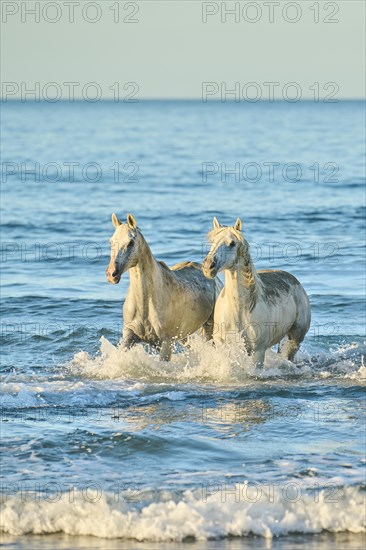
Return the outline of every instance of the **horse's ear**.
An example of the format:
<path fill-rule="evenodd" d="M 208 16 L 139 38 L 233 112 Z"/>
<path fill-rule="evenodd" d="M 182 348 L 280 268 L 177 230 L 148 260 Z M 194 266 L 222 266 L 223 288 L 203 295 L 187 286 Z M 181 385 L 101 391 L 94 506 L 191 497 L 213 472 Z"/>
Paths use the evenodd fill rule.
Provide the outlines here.
<path fill-rule="evenodd" d="M 121 226 L 121 223 L 116 214 L 114 212 L 112 215 L 112 222 L 115 228 L 117 228 L 120 224 Z"/>
<path fill-rule="evenodd" d="M 214 217 L 213 220 L 213 225 L 214 229 L 219 229 L 221 226 L 216 217 Z"/>
<path fill-rule="evenodd" d="M 127 221 L 128 225 L 131 229 L 135 229 L 137 227 L 137 223 L 136 220 L 132 214 L 128 213 L 127 216 Z"/>
<path fill-rule="evenodd" d="M 241 218 L 237 218 L 236 223 L 235 221 L 234 229 L 240 231 L 242 230 L 242 223 L 240 219 Z"/>

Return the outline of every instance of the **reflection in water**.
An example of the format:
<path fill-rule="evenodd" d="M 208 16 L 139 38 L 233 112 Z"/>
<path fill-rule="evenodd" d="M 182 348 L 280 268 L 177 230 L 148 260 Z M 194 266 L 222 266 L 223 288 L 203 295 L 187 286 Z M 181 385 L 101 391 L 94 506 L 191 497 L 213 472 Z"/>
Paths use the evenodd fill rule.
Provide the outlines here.
<path fill-rule="evenodd" d="M 244 401 L 236 401 L 232 403 L 222 402 L 215 404 L 185 407 L 182 411 L 176 404 L 164 404 L 160 402 L 136 407 L 135 406 L 114 410 L 112 419 L 117 422 L 124 421 L 131 431 L 141 431 L 146 429 L 159 430 L 162 426 L 188 423 L 208 427 L 218 432 L 234 437 L 256 425 L 274 419 L 275 409 L 268 400 L 253 399 Z"/>
<path fill-rule="evenodd" d="M 293 550 L 327 550 L 334 548 L 352 550 L 359 550 L 364 547 L 364 535 L 348 533 L 321 533 L 314 535 L 296 534 L 275 538 L 247 537 L 243 538 L 231 538 L 219 540 L 190 541 L 187 546 L 187 542 L 159 542 L 149 543 L 148 549 L 161 550 Z M 56 535 L 18 537 L 7 535 L 2 535 L 2 543 L 7 547 L 28 550 L 33 547 L 39 550 L 50 550 L 59 549 L 68 550 L 72 548 L 103 550 L 113 550 L 117 548 L 121 550 L 146 550 L 146 542 L 133 541 L 125 541 L 119 538 L 117 544 L 115 539 L 100 539 L 88 536 L 70 536 L 63 534 L 54 534 Z"/>

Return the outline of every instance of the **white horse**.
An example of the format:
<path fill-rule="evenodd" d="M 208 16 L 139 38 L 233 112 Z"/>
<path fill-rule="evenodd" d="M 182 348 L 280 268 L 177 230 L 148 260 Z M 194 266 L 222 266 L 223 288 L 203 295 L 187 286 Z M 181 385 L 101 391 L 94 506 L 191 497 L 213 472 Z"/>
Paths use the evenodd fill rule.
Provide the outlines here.
<path fill-rule="evenodd" d="M 263 366 L 266 350 L 285 338 L 278 349 L 288 359 L 292 361 L 310 326 L 311 310 L 308 296 L 299 281 L 292 274 L 278 270 L 261 270 L 257 272 L 250 257 L 249 246 L 241 232 L 242 224 L 239 217 L 233 227 L 221 226 L 214 217 L 213 230 L 208 234 L 212 246 L 202 265 L 205 276 L 212 279 L 221 271 L 225 271 L 225 285 L 216 302 L 214 317 L 215 330 L 214 337 L 215 343 L 229 342 L 243 337 L 247 351 L 253 356 L 254 365 Z"/>
<path fill-rule="evenodd" d="M 188 335 L 192 334 L 202 327 L 206 339 L 211 339 L 213 330 L 213 316 L 215 301 L 222 287 L 219 279 L 209 280 L 203 275 L 201 266 L 194 262 L 182 262 L 170 268 L 164 263 L 155 259 L 133 216 L 128 214 L 126 223 L 121 223 L 114 213 L 111 220 L 116 230 L 111 239 L 111 253 L 110 262 L 106 271 L 108 281 L 113 284 L 118 284 L 122 274 L 128 270 L 130 274 L 130 284 L 123 308 L 124 325 L 122 339 L 123 346 L 128 348 L 140 341 L 148 343 L 160 349 L 160 360 L 170 360 L 174 340 L 185 340 Z"/>

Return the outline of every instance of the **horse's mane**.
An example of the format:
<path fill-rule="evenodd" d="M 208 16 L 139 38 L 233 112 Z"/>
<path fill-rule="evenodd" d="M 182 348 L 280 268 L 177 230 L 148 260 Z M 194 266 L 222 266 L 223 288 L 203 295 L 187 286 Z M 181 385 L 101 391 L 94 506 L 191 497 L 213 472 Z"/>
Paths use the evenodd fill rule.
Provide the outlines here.
<path fill-rule="evenodd" d="M 230 226 L 223 226 L 221 227 L 216 229 L 216 228 L 212 229 L 207 235 L 208 239 L 210 242 L 218 235 L 224 230 L 229 230 L 238 240 L 242 242 L 246 242 L 243 235 L 241 231 L 235 229 L 234 227 Z"/>

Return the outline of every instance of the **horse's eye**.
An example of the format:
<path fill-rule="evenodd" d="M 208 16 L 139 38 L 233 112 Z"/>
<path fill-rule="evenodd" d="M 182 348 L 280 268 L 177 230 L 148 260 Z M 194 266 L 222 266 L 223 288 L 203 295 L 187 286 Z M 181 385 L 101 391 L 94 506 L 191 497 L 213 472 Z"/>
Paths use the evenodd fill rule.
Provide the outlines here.
<path fill-rule="evenodd" d="M 229 244 L 229 247 L 232 248 L 235 246 L 235 241 L 231 241 Z"/>
<path fill-rule="evenodd" d="M 127 246 L 129 248 L 131 248 L 133 245 L 134 244 L 132 240 L 130 241 L 129 242 Z"/>

